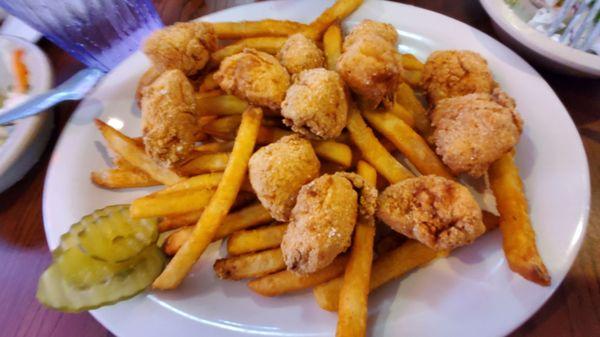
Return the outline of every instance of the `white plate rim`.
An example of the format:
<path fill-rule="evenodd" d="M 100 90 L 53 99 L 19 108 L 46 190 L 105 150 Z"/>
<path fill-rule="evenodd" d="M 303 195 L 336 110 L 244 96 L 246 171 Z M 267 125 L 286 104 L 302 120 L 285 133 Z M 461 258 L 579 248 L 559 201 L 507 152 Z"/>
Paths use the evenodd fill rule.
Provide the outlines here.
<path fill-rule="evenodd" d="M 570 247 L 572 254 L 566 264 L 568 270 L 576 257 L 582 242 L 582 238 L 587 226 L 589 211 L 590 190 L 589 177 L 589 170 L 587 164 L 587 159 L 584 151 L 582 159 L 584 164 L 583 171 L 582 191 L 583 199 L 587 201 L 577 222 L 578 232 L 572 239 L 572 244 Z M 458 24 L 483 36 L 491 40 L 496 44 L 501 45 L 499 42 L 485 34 L 467 25 L 456 20 L 443 15 L 413 6 L 400 4 L 386 1 L 379 1 L 386 6 L 405 6 L 410 7 L 414 10 L 419 11 L 428 15 L 438 15 L 453 22 L 453 24 Z M 514 321 L 511 325 L 502 331 L 502 335 L 508 333 L 517 327 L 525 321 L 543 305 L 562 281 L 566 272 L 558 278 L 554 278 L 552 290 L 537 307 L 537 308 L 528 315 L 523 317 L 518 321 Z M 214 17 L 235 12 L 250 9 L 255 6 L 257 10 L 261 6 L 274 5 L 272 1 L 257 3 L 232 8 L 222 11 L 213 13 L 200 19 L 204 19 L 210 22 Z M 44 203 L 43 208 L 45 229 L 48 238 L 50 238 L 47 225 L 48 221 L 49 205 L 47 192 L 51 176 L 52 166 L 49 168 L 44 190 Z M 104 309 L 91 312 L 94 317 L 115 334 L 122 335 L 119 331 L 112 329 L 117 327 L 111 325 L 109 317 Z M 540 78 L 539 74 L 517 55 L 513 52 L 507 51 L 512 57 L 516 58 L 522 63 L 529 67 L 528 71 Z M 578 134 L 575 140 L 578 144 L 577 151 L 582 152 L 584 147 Z M 566 127 L 571 131 L 576 130 L 572 119 L 566 114 L 566 115 L 571 124 Z M 211 329 L 220 327 L 217 325 L 209 325 L 206 331 L 217 331 Z M 58 149 L 64 141 L 62 134 L 58 142 L 56 148 Z M 138 330 L 128 330 L 130 335 L 138 335 Z M 542 81 L 550 92 L 554 93 L 545 81 Z M 559 100 L 560 107 L 566 113 L 566 110 Z M 369 3 L 377 3 L 378 1 L 368 1 L 364 6 Z M 162 309 L 177 310 L 174 308 L 165 308 Z M 147 296 L 153 301 L 158 302 L 151 298 L 154 296 Z M 178 312 L 184 317 L 185 313 Z M 145 330 L 149 333 L 153 331 Z"/>

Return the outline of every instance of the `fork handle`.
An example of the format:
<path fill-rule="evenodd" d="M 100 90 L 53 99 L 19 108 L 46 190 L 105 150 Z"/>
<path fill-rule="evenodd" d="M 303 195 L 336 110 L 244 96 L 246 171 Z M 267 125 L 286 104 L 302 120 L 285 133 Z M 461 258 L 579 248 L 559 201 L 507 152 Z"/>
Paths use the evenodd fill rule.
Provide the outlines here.
<path fill-rule="evenodd" d="M 99 81 L 105 74 L 105 73 L 97 69 L 91 68 L 87 68 L 80 71 L 63 83 L 55 88 L 32 98 L 12 109 L 0 114 L 0 125 L 2 125 L 16 120 L 32 116 L 42 112 L 61 102 L 69 100 L 77 100 L 83 98 Z"/>

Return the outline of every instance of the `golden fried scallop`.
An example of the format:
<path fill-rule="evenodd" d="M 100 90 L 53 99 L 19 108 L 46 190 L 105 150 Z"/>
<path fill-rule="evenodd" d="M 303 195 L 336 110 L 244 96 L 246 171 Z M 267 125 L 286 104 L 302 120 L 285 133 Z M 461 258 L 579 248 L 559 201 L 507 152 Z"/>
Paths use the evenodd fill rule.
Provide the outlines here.
<path fill-rule="evenodd" d="M 205 67 L 210 58 L 210 54 L 217 49 L 217 39 L 213 28 L 210 24 L 201 22 L 188 22 L 184 23 L 178 23 L 153 32 L 144 44 L 144 52 L 151 60 L 156 68 L 163 71 L 170 69 L 178 69 L 188 76 L 193 75 Z"/>
<path fill-rule="evenodd" d="M 295 74 L 305 70 L 322 67 L 325 60 L 323 51 L 310 39 L 306 37 L 302 34 L 298 33 L 290 36 L 281 48 L 277 55 L 277 57 L 283 66 L 287 69 L 290 74 Z"/>
<path fill-rule="evenodd" d="M 485 173 L 490 165 L 517 144 L 522 130 L 522 121 L 515 109 L 514 101 L 507 95 L 499 89 L 495 89 L 493 94 L 473 94 L 441 100 L 432 112 L 433 138 L 437 152 L 443 161 L 455 174 L 466 173 L 475 177 L 480 177 Z"/>
<path fill-rule="evenodd" d="M 485 232 L 485 227 L 482 221 L 482 213 L 478 205 L 466 187 L 446 178 L 430 175 L 404 180 L 388 187 L 381 193 L 378 199 L 377 217 L 396 231 L 410 238 L 417 240 L 435 250 L 443 250 L 456 248 L 470 243 Z"/>
<path fill-rule="evenodd" d="M 298 194 L 302 186 L 318 176 L 320 168 L 320 164 L 310 142 L 298 135 L 291 135 L 282 138 L 278 141 L 260 149 L 253 154 L 249 162 L 249 176 L 250 182 L 260 202 L 270 213 L 273 218 L 279 221 L 287 221 L 294 206 Z"/>
<path fill-rule="evenodd" d="M 196 104 L 193 87 L 183 72 L 177 69 L 173 69 L 165 72 L 148 86 L 143 89 L 141 102 L 143 139 L 146 151 L 150 156 L 166 166 L 170 166 L 184 158 L 191 152 L 195 144 L 195 135 L 198 130 L 195 113 L 196 109 Z"/>
<path fill-rule="evenodd" d="M 350 173 L 337 173 L 332 175 L 324 175 L 303 186 L 292 211 L 291 219 L 281 244 L 282 253 L 288 270 L 303 274 L 314 272 L 327 266 L 341 253 L 345 251 L 351 244 L 352 233 L 357 221 L 357 217 L 370 217 L 371 221 L 376 202 L 377 192 L 374 188 L 364 182 L 360 176 Z"/>
<path fill-rule="evenodd" d="M 397 34 L 392 25 L 375 22 L 370 20 L 365 20 L 352 30 L 344 42 L 344 50 L 338 61 L 337 66 L 338 71 L 347 85 L 365 100 L 368 107 L 376 107 L 386 97 L 391 95 L 395 90 L 399 82 L 402 70 L 401 57 L 396 48 Z"/>
<path fill-rule="evenodd" d="M 435 104 L 442 99 L 474 93 L 491 93 L 496 85 L 493 79 L 486 60 L 480 54 L 470 51 L 449 50 L 445 51 L 437 51 L 432 53 L 425 64 L 423 72 L 423 86 L 431 103 Z"/>
<path fill-rule="evenodd" d="M 220 87 L 227 92 L 258 106 L 266 107 L 273 110 L 278 110 L 285 97 L 286 91 L 290 85 L 290 77 L 287 71 L 279 62 L 275 57 L 269 54 L 252 49 L 246 49 L 242 52 L 228 57 L 221 62 L 219 70 L 215 73 L 213 77 Z"/>
<path fill-rule="evenodd" d="M 283 122 L 295 131 L 311 138 L 322 139 L 331 139 L 340 135 L 347 121 L 348 106 L 342 80 L 336 72 L 320 68 L 302 71 L 295 78 L 294 83 L 287 91 L 286 97 L 282 105 L 281 113 L 284 118 Z"/>

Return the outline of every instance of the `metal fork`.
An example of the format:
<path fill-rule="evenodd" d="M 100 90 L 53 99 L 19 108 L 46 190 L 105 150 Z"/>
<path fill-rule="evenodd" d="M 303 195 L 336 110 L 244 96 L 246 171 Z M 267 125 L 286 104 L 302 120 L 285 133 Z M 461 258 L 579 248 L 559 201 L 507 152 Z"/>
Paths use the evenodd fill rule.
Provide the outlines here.
<path fill-rule="evenodd" d="M 71 100 L 79 100 L 85 97 L 86 94 L 93 89 L 105 74 L 103 71 L 93 68 L 87 68 L 77 73 L 57 87 L 43 94 L 38 95 L 30 99 L 24 103 L 16 107 L 4 112 L 0 110 L 0 126 L 10 122 L 37 114 L 61 102 Z"/>
<path fill-rule="evenodd" d="M 551 24 L 546 35 L 551 36 L 561 29 L 563 24 L 566 24 L 566 27 L 560 36 L 559 41 L 574 48 L 585 51 L 589 50 L 594 40 L 600 36 L 600 22 L 595 22 L 596 17 L 600 11 L 600 0 L 565 0 L 561 7 L 557 16 Z"/>

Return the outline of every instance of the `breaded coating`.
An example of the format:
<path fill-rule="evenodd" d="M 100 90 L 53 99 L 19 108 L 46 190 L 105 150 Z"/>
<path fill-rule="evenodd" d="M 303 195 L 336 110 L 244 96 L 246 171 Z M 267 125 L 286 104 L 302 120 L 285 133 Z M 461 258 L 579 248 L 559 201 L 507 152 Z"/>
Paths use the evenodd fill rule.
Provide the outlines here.
<path fill-rule="evenodd" d="M 436 51 L 431 54 L 425 64 L 423 72 L 423 87 L 427 92 L 428 98 L 432 104 L 437 104 L 441 99 L 460 96 L 473 93 L 491 93 L 496 84 L 488 67 L 487 62 L 482 56 L 477 53 L 470 51 L 449 50 L 445 51 Z"/>
<path fill-rule="evenodd" d="M 277 55 L 277 57 L 283 66 L 287 69 L 290 74 L 297 74 L 304 70 L 322 67 L 325 61 L 324 53 L 313 41 L 302 34 L 298 33 L 290 36 L 281 48 Z"/>
<path fill-rule="evenodd" d="M 348 106 L 342 80 L 336 72 L 320 68 L 303 71 L 295 77 L 294 83 L 287 91 L 286 97 L 282 105 L 281 113 L 284 118 L 283 122 L 293 130 L 308 137 L 318 139 L 330 139 L 338 137 L 346 125 L 347 120 Z"/>
<path fill-rule="evenodd" d="M 197 22 L 188 22 L 184 23 L 178 23 L 153 32 L 144 43 L 144 52 L 151 60 L 156 68 L 160 70 L 179 69 L 187 75 L 193 75 L 205 67 L 210 58 L 210 54 L 216 50 L 218 45 L 216 36 L 213 27 L 209 23 Z"/>
<path fill-rule="evenodd" d="M 399 83 L 402 70 L 401 57 L 396 48 L 397 34 L 393 26 L 369 20 L 364 20 L 349 33 L 344 42 L 344 50 L 338 61 L 337 67 L 338 71 L 347 85 L 367 102 L 367 106 L 373 108 L 380 104 L 386 96 L 391 96 Z"/>
<path fill-rule="evenodd" d="M 315 178 L 319 175 L 320 163 L 310 142 L 299 135 L 295 134 L 282 138 L 278 141 L 261 148 L 252 155 L 249 162 L 249 176 L 250 182 L 260 202 L 270 213 L 275 220 L 282 221 L 288 221 L 292 209 L 296 202 L 296 198 L 302 186 Z"/>
<path fill-rule="evenodd" d="M 139 78 L 138 85 L 136 89 L 135 98 L 138 107 L 141 107 L 141 101 L 144 88 L 148 86 L 154 82 L 163 72 L 152 66 Z"/>
<path fill-rule="evenodd" d="M 303 274 L 314 272 L 327 266 L 350 246 L 352 234 L 358 218 L 363 217 L 372 222 L 376 202 L 377 192 L 374 188 L 364 182 L 359 175 L 348 173 L 337 173 L 332 175 L 324 175 L 303 186 L 298 196 L 296 204 L 292 211 L 292 217 L 282 241 L 281 246 L 284 260 L 289 270 Z"/>
<path fill-rule="evenodd" d="M 495 89 L 493 94 L 473 94 L 441 100 L 432 112 L 433 138 L 436 148 L 436 152 L 440 155 L 443 162 L 456 174 L 465 172 L 474 177 L 480 177 L 485 173 L 490 165 L 517 144 L 522 130 L 522 121 L 515 109 L 515 103 L 511 98 L 499 89 Z"/>
<path fill-rule="evenodd" d="M 153 158 L 164 165 L 170 166 L 184 158 L 192 151 L 195 144 L 195 135 L 198 130 L 195 113 L 196 109 L 196 104 L 193 87 L 183 72 L 177 69 L 173 69 L 165 72 L 150 85 L 143 89 L 141 102 L 143 139 L 146 152 Z"/>
<path fill-rule="evenodd" d="M 242 52 L 228 57 L 221 62 L 219 70 L 214 74 L 213 78 L 223 90 L 238 97 L 258 106 L 266 107 L 273 110 L 278 110 L 285 97 L 286 91 L 290 85 L 290 77 L 287 71 L 279 62 L 275 57 L 269 54 L 252 49 L 246 49 Z"/>
<path fill-rule="evenodd" d="M 485 227 L 482 221 L 482 211 L 467 188 L 454 181 L 442 177 L 430 175 L 404 180 L 388 187 L 381 193 L 378 199 L 377 217 L 396 231 L 410 238 L 417 240 L 431 248 L 437 250 L 453 249 L 470 243 L 485 232 Z"/>

